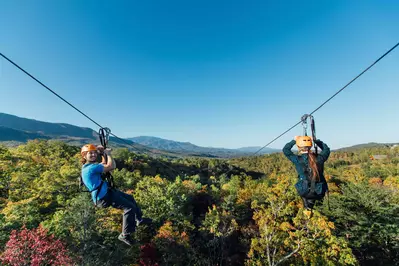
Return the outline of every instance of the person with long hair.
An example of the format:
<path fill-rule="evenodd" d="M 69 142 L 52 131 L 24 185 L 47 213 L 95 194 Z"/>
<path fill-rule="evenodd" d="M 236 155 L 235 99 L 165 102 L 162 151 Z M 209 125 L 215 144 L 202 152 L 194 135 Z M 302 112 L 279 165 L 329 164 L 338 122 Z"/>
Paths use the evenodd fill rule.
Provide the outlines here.
<path fill-rule="evenodd" d="M 102 174 L 109 172 L 116 168 L 115 162 L 108 151 L 104 149 L 101 145 L 96 146 L 92 144 L 88 144 L 83 146 L 81 150 L 82 160 L 82 180 L 84 184 L 91 193 L 92 199 L 96 206 L 104 208 L 111 206 L 115 208 L 124 210 L 122 232 L 117 238 L 131 247 L 135 242 L 130 236 L 135 232 L 136 225 L 147 224 L 151 223 L 151 219 L 147 218 L 143 218 L 141 210 L 132 196 L 110 187 L 107 181 L 102 180 Z M 101 155 L 102 159 L 101 163 L 97 162 L 98 155 Z"/>
<path fill-rule="evenodd" d="M 317 200 L 322 200 L 328 189 L 327 183 L 324 174 L 324 164 L 327 160 L 330 154 L 330 148 L 325 143 L 318 139 L 313 142 L 322 150 L 319 154 L 315 154 L 311 149 L 313 144 L 312 142 L 312 138 L 308 136 L 296 136 L 295 139 L 289 142 L 284 146 L 283 151 L 284 155 L 294 164 L 298 175 L 298 181 L 295 185 L 296 188 L 303 201 L 304 207 L 307 211 L 311 211 L 313 208 Z M 299 152 L 298 156 L 294 154 L 291 149 L 296 144 Z"/>

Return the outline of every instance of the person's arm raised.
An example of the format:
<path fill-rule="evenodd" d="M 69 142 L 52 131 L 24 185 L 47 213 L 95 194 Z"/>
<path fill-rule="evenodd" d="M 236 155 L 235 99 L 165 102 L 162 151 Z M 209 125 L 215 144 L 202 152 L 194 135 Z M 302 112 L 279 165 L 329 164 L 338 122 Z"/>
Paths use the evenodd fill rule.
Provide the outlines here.
<path fill-rule="evenodd" d="M 105 173 L 113 170 L 116 168 L 116 164 L 112 157 L 110 155 L 110 150 L 104 148 L 104 147 L 100 145 L 96 147 L 102 156 L 102 162 L 101 162 L 104 166 L 103 172 Z"/>

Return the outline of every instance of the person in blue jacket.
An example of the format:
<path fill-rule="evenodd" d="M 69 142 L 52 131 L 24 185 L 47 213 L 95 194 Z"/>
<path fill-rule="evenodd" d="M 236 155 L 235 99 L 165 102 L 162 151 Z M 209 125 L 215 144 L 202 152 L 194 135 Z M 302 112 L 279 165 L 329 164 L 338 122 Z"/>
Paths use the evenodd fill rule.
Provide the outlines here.
<path fill-rule="evenodd" d="M 151 222 L 151 219 L 143 218 L 141 210 L 132 196 L 110 187 L 108 183 L 102 180 L 102 174 L 109 172 L 116 168 L 115 162 L 108 152 L 101 146 L 96 146 L 92 144 L 88 144 L 83 146 L 81 150 L 82 160 L 82 180 L 84 184 L 91 193 L 92 199 L 96 206 L 104 208 L 111 206 L 115 208 L 124 210 L 122 232 L 117 238 L 131 247 L 135 242 L 131 236 L 135 231 L 136 226 L 140 224 L 147 224 Z M 98 164 L 97 159 L 99 153 L 102 157 L 102 162 Z M 106 156 L 108 160 L 104 160 Z"/>
<path fill-rule="evenodd" d="M 315 144 L 322 149 L 318 155 L 311 151 L 312 145 L 312 138 L 308 136 L 296 136 L 295 139 L 289 142 L 284 146 L 283 151 L 284 155 L 294 164 L 298 175 L 298 181 L 295 186 L 299 194 L 302 198 L 305 209 L 308 211 L 312 210 L 317 200 L 322 200 L 328 189 L 327 183 L 324 174 L 324 164 L 327 160 L 330 154 L 330 148 L 325 143 L 320 140 L 315 140 Z M 291 150 L 296 143 L 299 151 L 298 155 L 294 154 Z"/>

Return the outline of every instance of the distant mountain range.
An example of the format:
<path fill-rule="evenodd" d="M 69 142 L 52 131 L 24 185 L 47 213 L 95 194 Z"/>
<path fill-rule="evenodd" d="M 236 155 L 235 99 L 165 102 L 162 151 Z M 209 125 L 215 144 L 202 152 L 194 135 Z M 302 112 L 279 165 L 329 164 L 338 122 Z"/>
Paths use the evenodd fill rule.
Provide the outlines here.
<path fill-rule="evenodd" d="M 10 145 L 16 145 L 35 139 L 45 139 L 60 140 L 72 145 L 80 146 L 92 142 L 99 143 L 97 132 L 89 128 L 76 126 L 63 123 L 51 123 L 25 118 L 3 113 L 0 113 L 0 142 Z M 163 155 L 171 157 L 182 156 L 219 157 L 224 158 L 229 157 L 246 156 L 251 155 L 260 149 L 260 147 L 249 147 L 237 149 L 232 149 L 205 147 L 201 147 L 188 142 L 181 142 L 154 137 L 145 136 L 128 138 L 123 141 L 116 138 L 111 137 L 109 144 L 113 147 L 125 147 L 141 153 L 146 153 L 150 152 L 153 155 Z M 277 152 L 281 150 L 266 148 L 261 151 L 257 154 L 263 154 Z"/>
<path fill-rule="evenodd" d="M 247 147 L 236 149 L 217 148 L 209 147 L 203 147 L 195 145 L 189 142 L 181 142 L 154 137 L 148 136 L 138 136 L 140 137 L 127 138 L 130 140 L 137 143 L 150 147 L 157 149 L 181 153 L 191 153 L 207 155 L 221 157 L 244 156 L 251 155 L 260 149 L 262 147 Z M 274 149 L 268 148 L 264 148 L 257 154 L 267 154 L 276 152 L 280 152 L 281 150 Z"/>
<path fill-rule="evenodd" d="M 369 148 L 389 147 L 396 146 L 394 145 L 399 145 L 399 143 L 380 143 L 370 142 L 372 143 L 359 144 L 348 147 L 341 148 L 336 150 L 336 151 L 340 151 L 353 152 L 357 150 Z"/>
<path fill-rule="evenodd" d="M 18 145 L 34 139 L 59 140 L 63 141 L 71 145 L 81 146 L 87 143 L 99 143 L 98 135 L 97 132 L 89 128 L 81 127 L 63 123 L 52 123 L 34 120 L 3 113 L 0 113 L 0 141 L 7 145 Z M 144 153 L 150 150 L 154 153 L 163 153 L 128 140 L 123 141 L 113 137 L 110 137 L 109 144 L 115 147 L 124 147 Z"/>
<path fill-rule="evenodd" d="M 87 143 L 99 143 L 97 132 L 90 128 L 84 127 L 80 127 L 63 123 L 51 123 L 25 118 L 3 113 L 0 113 L 0 142 L 7 145 L 14 146 L 35 139 L 60 140 L 72 145 L 81 146 Z M 259 151 L 260 147 L 246 147 L 235 149 L 204 147 L 198 146 L 189 142 L 181 142 L 148 136 L 139 136 L 122 140 L 111 137 L 109 143 L 110 147 L 124 147 L 139 153 L 146 153 L 155 156 L 159 155 L 171 157 L 191 156 L 204 157 L 231 158 L 230 157 L 250 156 L 257 152 L 257 154 L 267 154 L 282 151 L 278 149 L 265 148 Z M 367 143 L 339 149 L 341 151 L 355 151 L 359 149 L 397 145 L 399 143 Z"/>

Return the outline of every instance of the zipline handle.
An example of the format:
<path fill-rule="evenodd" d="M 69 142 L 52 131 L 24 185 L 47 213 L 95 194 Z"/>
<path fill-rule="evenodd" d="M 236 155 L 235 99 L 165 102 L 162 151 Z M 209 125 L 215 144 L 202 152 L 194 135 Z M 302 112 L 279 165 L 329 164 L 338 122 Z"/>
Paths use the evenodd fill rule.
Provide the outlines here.
<path fill-rule="evenodd" d="M 316 144 L 315 141 L 317 139 L 316 136 L 316 131 L 314 118 L 312 115 L 308 114 L 304 114 L 301 118 L 303 128 L 304 132 L 304 136 L 307 136 L 307 129 L 308 123 L 307 121 L 309 118 L 311 131 L 314 147 L 316 156 L 318 153 L 318 149 Z"/>
<path fill-rule="evenodd" d="M 310 119 L 311 127 L 313 142 L 315 150 L 315 153 L 317 156 L 318 152 L 318 148 L 316 143 L 315 142 L 317 138 L 316 137 L 316 131 L 314 118 L 311 114 L 310 116 Z"/>
<path fill-rule="evenodd" d="M 309 116 L 308 114 L 304 114 L 301 118 L 303 129 L 304 130 L 303 133 L 304 136 L 307 136 L 307 128 L 308 124 L 307 123 L 307 119 Z"/>
<path fill-rule="evenodd" d="M 99 134 L 100 142 L 104 149 L 104 152 L 103 157 L 106 164 L 108 161 L 108 157 L 105 151 L 107 148 L 108 143 L 109 139 L 109 134 L 110 136 L 111 131 L 108 127 L 104 127 L 103 129 L 102 126 L 99 130 Z M 115 185 L 113 177 L 110 172 L 107 172 L 102 175 L 106 182 L 107 181 L 110 187 L 111 188 L 115 188 Z"/>
<path fill-rule="evenodd" d="M 107 147 L 109 139 L 109 134 L 110 136 L 111 130 L 107 127 L 103 127 L 105 128 L 100 128 L 99 131 L 99 136 L 101 145 L 104 147 L 104 151 Z"/>

